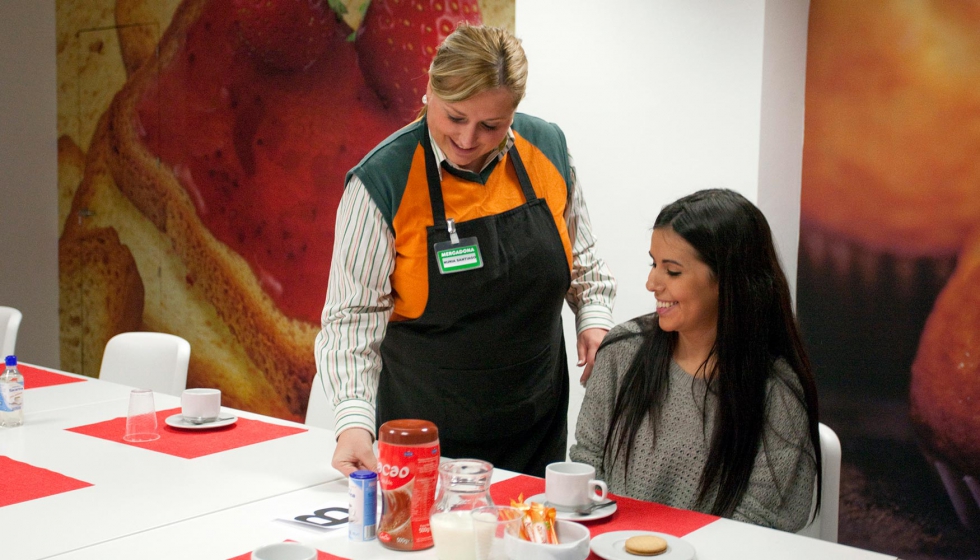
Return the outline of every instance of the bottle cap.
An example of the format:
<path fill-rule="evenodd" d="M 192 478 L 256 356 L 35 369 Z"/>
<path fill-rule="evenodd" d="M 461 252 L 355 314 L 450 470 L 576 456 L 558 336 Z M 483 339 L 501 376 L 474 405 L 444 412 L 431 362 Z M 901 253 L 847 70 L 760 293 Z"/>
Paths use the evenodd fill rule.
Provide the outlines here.
<path fill-rule="evenodd" d="M 388 421 L 381 425 L 378 431 L 378 438 L 380 442 L 397 445 L 417 445 L 431 443 L 438 440 L 438 429 L 431 421 L 416 419 L 399 419 Z"/>
<path fill-rule="evenodd" d="M 16 366 L 17 364 L 17 359 L 15 355 L 8 355 L 5 359 L 5 365 L 9 367 L 10 366 Z"/>
<path fill-rule="evenodd" d="M 358 480 L 369 480 L 377 477 L 377 473 L 373 471 L 369 470 L 358 470 L 350 473 L 350 478 Z"/>

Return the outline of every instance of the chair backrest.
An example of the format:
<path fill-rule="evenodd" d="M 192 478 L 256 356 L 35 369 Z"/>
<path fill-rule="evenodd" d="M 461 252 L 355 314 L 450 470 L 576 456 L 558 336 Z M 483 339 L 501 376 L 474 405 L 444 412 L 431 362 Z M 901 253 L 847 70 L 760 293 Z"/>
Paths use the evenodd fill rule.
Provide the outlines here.
<path fill-rule="evenodd" d="M 0 306 L 0 360 L 6 356 L 15 354 L 16 342 L 18 332 L 22 317 L 22 313 L 17 309 L 10 307 Z"/>
<path fill-rule="evenodd" d="M 819 426 L 819 437 L 822 460 L 821 472 L 822 476 L 821 507 L 813 522 L 799 532 L 799 534 L 837 543 L 838 536 L 840 481 L 842 454 L 840 441 L 835 432 L 822 422 Z"/>
<path fill-rule="evenodd" d="M 311 384 L 311 388 L 305 420 L 305 424 L 328 429 L 334 429 L 335 423 L 334 410 L 321 377 L 317 372 Z"/>
<path fill-rule="evenodd" d="M 185 339 L 171 334 L 152 332 L 126 332 L 112 337 L 106 345 L 101 365 L 99 378 L 104 380 L 178 396 L 186 387 L 187 373 L 190 354 L 190 345 Z"/>

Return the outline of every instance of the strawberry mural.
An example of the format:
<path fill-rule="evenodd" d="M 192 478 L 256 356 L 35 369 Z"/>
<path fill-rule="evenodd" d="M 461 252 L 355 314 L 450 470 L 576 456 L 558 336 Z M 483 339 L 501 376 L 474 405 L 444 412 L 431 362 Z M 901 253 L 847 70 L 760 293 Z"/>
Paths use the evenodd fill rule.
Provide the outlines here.
<path fill-rule="evenodd" d="M 342 30 L 334 12 L 325 0 L 232 0 L 235 8 L 236 23 L 241 37 L 255 55 L 275 69 L 286 71 L 305 70 L 322 56 L 330 46 L 332 36 Z"/>
<path fill-rule="evenodd" d="M 106 252 L 131 254 L 137 274 L 123 278 L 110 267 L 101 272 L 107 298 L 121 298 L 123 294 L 145 294 L 143 306 L 65 301 L 62 307 L 62 339 L 87 348 L 83 355 L 101 355 L 105 341 L 120 330 L 154 330 L 183 335 L 193 346 L 187 386 L 220 388 L 225 405 L 302 421 L 315 369 L 311 350 L 324 301 L 332 254 L 335 216 L 347 171 L 383 139 L 412 120 L 420 107 L 428 67 L 437 45 L 462 21 L 481 23 L 481 12 L 475 0 L 373 0 L 356 19 L 346 10 L 358 0 L 182 0 L 162 38 L 154 45 L 123 45 L 124 51 L 150 53 L 115 95 L 90 143 L 84 176 L 72 205 L 87 209 L 85 220 L 66 220 L 60 246 L 66 259 L 94 235 L 112 242 Z M 99 364 L 62 362 L 64 368 L 95 376 Z M 80 283 L 79 277 L 62 276 L 62 290 Z M 85 282 L 91 282 L 97 270 L 89 266 Z M 117 239 L 102 232 L 114 229 Z"/>
<path fill-rule="evenodd" d="M 372 0 L 357 35 L 356 46 L 360 67 L 366 80 L 390 110 L 403 119 L 410 120 L 418 108 L 427 83 L 427 71 L 436 49 L 461 21 L 477 24 L 482 23 L 478 3 L 474 0 Z"/>
<path fill-rule="evenodd" d="M 213 235 L 248 260 L 264 290 L 288 316 L 317 324 L 329 269 L 334 213 L 347 171 L 376 144 L 410 120 L 419 109 L 426 82 L 426 71 L 437 46 L 459 21 L 480 22 L 477 3 L 434 0 L 372 0 L 353 43 L 351 30 L 327 0 L 234 0 L 230 3 L 211 2 L 186 37 L 186 57 L 178 57 L 161 75 L 161 89 L 184 93 L 178 104 L 154 94 L 144 95 L 139 109 L 148 144 L 171 167 L 196 204 L 199 215 Z M 221 36 L 229 43 L 224 49 L 214 43 Z M 187 123 L 187 129 L 174 129 L 175 123 Z M 169 115 L 169 119 L 155 119 L 154 115 Z"/>

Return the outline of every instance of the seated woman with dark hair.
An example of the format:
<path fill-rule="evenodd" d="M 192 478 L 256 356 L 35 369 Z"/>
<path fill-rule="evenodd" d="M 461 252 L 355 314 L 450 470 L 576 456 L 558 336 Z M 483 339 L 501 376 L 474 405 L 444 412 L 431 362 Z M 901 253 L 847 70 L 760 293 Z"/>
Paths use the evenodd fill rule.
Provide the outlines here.
<path fill-rule="evenodd" d="M 705 190 L 685 197 L 663 208 L 654 224 L 649 253 L 652 261 L 646 287 L 656 298 L 658 311 L 618 326 L 608 334 L 600 348 L 580 412 L 571 460 L 592 464 L 613 493 L 794 532 L 808 524 L 820 470 L 816 387 L 792 310 L 789 289 L 777 257 L 768 223 L 760 210 L 742 196 L 730 190 Z"/>

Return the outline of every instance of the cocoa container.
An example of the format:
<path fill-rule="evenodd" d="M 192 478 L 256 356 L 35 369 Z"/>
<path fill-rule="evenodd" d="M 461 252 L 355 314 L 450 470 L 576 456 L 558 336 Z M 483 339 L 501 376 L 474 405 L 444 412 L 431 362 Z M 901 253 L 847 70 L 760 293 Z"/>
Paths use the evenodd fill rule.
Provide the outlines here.
<path fill-rule="evenodd" d="M 382 512 L 376 536 L 383 546 L 391 549 L 408 551 L 425 549 L 434 546 L 429 521 L 430 511 L 434 503 L 440 459 L 440 452 L 437 427 L 430 421 L 413 419 L 400 419 L 386 422 L 380 426 L 378 437 L 379 455 L 378 469 L 380 490 L 382 497 Z"/>

